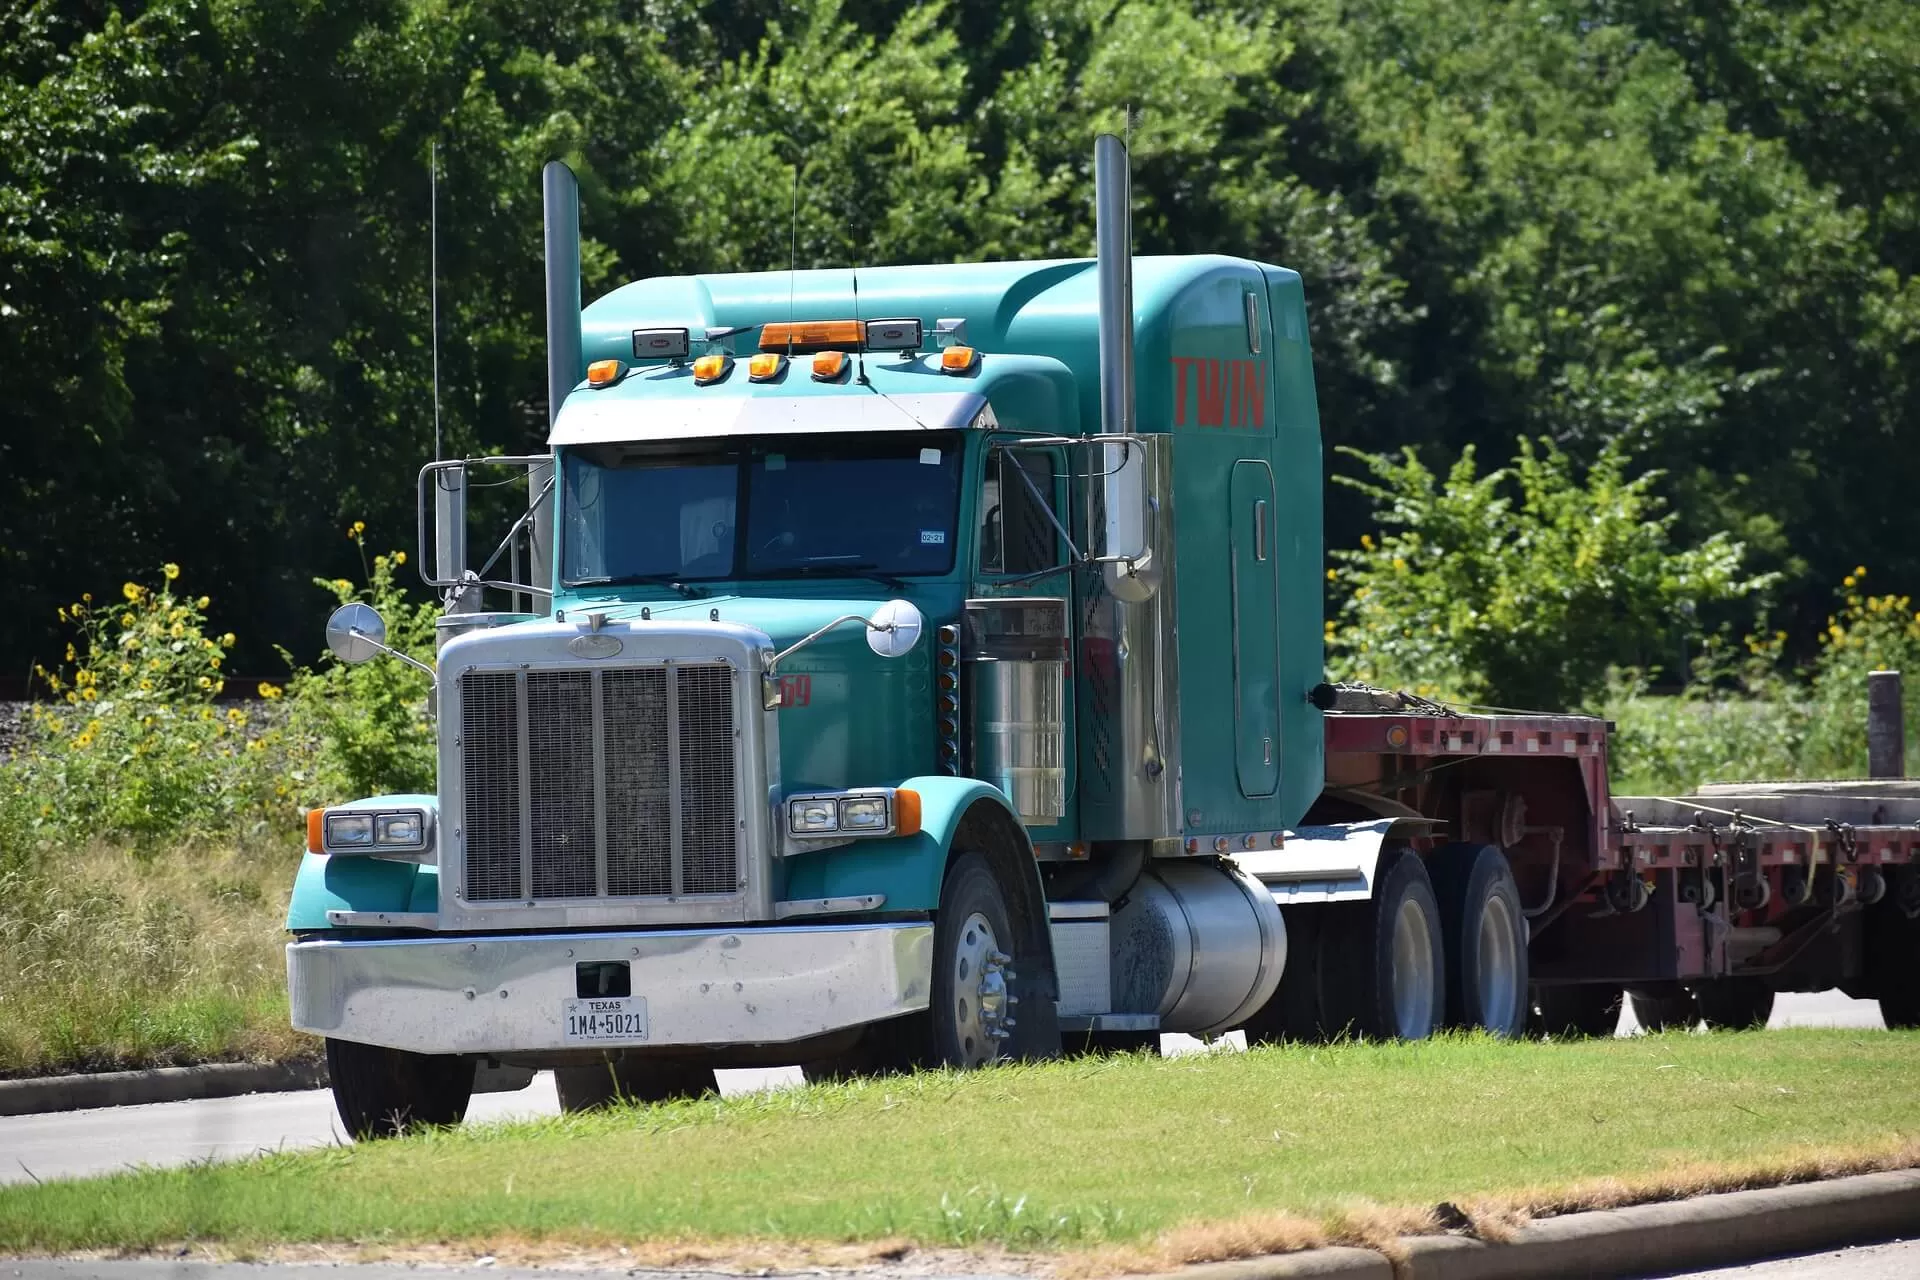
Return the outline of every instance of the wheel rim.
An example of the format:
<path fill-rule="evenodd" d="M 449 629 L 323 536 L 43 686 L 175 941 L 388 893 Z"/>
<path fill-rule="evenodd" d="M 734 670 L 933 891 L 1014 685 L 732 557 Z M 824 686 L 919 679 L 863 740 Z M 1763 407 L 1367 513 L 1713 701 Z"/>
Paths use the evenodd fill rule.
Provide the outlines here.
<path fill-rule="evenodd" d="M 1423 1038 L 1432 1030 L 1435 978 L 1431 926 L 1418 901 L 1408 897 L 1403 900 L 1395 916 L 1392 961 L 1392 997 L 1398 1036 L 1409 1039 Z"/>
<path fill-rule="evenodd" d="M 972 913 L 959 928 L 953 963 L 954 1034 L 962 1067 L 976 1067 L 999 1058 L 1007 1034 L 1007 956 L 1001 951 L 992 925 L 981 912 Z"/>
<path fill-rule="evenodd" d="M 1521 996 L 1518 978 L 1517 932 L 1511 908 L 1505 896 L 1494 895 L 1485 900 L 1480 920 L 1477 959 L 1477 992 L 1481 1023 L 1489 1030 L 1505 1035 L 1512 1029 Z"/>

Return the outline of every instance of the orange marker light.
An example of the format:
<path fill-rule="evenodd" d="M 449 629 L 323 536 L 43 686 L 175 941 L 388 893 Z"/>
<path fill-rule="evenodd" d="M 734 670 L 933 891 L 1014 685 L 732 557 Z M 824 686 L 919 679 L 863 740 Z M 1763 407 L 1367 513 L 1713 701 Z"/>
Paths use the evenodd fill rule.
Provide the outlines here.
<path fill-rule="evenodd" d="M 730 370 L 731 360 L 727 355 L 716 353 L 701 356 L 694 360 L 692 366 L 694 379 L 697 385 L 707 385 L 724 379 Z"/>
<path fill-rule="evenodd" d="M 757 383 L 771 381 L 779 376 L 785 366 L 785 356 L 775 353 L 762 353 L 752 356 L 749 362 L 749 380 Z"/>
<path fill-rule="evenodd" d="M 815 380 L 829 381 L 839 378 L 846 370 L 848 363 L 847 353 L 841 351 L 822 351 L 813 356 L 812 376 Z"/>
<path fill-rule="evenodd" d="M 599 388 L 610 385 L 618 381 L 624 371 L 623 363 L 615 358 L 592 362 L 587 369 L 587 381 L 590 387 Z"/>
<path fill-rule="evenodd" d="M 951 374 L 963 374 L 971 371 L 977 363 L 979 354 L 976 349 L 965 346 L 949 346 L 941 351 L 941 367 L 944 372 Z"/>
<path fill-rule="evenodd" d="M 922 803 L 920 794 L 916 791 L 905 789 L 896 789 L 893 799 L 893 811 L 895 834 L 902 836 L 918 834 L 921 830 L 922 814 Z"/>
<path fill-rule="evenodd" d="M 759 344 L 762 351 L 811 351 L 830 346 L 860 346 L 865 338 L 862 324 L 856 320 L 769 323 L 763 327 Z"/>
<path fill-rule="evenodd" d="M 306 847 L 308 852 L 317 854 L 321 852 L 323 847 L 323 829 L 325 809 L 317 807 L 309 810 L 306 816 Z"/>

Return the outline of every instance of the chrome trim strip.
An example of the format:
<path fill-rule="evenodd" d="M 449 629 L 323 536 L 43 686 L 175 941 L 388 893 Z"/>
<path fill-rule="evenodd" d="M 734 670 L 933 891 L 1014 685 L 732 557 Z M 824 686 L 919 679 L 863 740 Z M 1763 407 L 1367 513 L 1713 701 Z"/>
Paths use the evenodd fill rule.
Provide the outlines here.
<path fill-rule="evenodd" d="M 528 673 L 524 666 L 516 676 L 518 769 L 519 773 L 519 805 L 521 836 L 521 899 L 530 904 L 536 900 L 533 866 L 533 805 L 531 781 L 530 723 Z"/>
<path fill-rule="evenodd" d="M 437 912 L 390 912 L 331 909 L 325 913 L 329 924 L 344 927 L 364 926 L 433 929 L 437 926 L 438 916 Z"/>
<path fill-rule="evenodd" d="M 783 901 L 775 903 L 775 918 L 780 919 L 803 916 L 845 913 L 878 910 L 887 901 L 884 894 Z"/>

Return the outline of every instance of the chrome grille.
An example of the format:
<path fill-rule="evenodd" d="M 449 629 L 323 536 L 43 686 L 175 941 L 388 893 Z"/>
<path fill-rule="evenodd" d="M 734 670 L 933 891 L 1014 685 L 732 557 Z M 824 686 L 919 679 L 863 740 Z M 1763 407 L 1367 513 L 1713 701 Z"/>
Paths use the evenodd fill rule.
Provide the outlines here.
<path fill-rule="evenodd" d="M 740 819 L 736 800 L 733 672 L 726 664 L 704 663 L 645 668 L 515 672 L 468 672 L 461 676 L 461 763 L 465 898 L 472 903 L 738 894 L 742 886 Z"/>

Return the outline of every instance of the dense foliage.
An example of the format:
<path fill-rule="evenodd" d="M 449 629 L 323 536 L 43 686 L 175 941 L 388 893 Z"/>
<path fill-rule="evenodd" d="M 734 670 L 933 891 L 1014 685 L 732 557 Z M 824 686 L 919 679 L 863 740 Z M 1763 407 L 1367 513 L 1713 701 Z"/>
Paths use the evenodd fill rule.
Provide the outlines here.
<path fill-rule="evenodd" d="M 1678 545 L 1724 530 L 1750 547 L 1749 571 L 1782 573 L 1775 597 L 1800 656 L 1811 656 L 1828 585 L 1863 561 L 1899 588 L 1920 579 L 1920 543 L 1904 534 L 1905 497 L 1920 479 L 1920 163 L 1920 8 L 1902 0 L 1259 0 L 1190 4 L 1164 0 L 566 0 L 532 7 L 516 0 L 24 1 L 0 11 L 0 543 L 13 605 L 0 619 L 0 672 L 58 659 L 53 609 L 166 561 L 185 564 L 243 640 L 241 669 L 275 671 L 275 643 L 307 656 L 323 598 L 310 584 L 357 568 L 337 529 L 361 515 L 384 537 L 409 528 L 413 471 L 434 446 L 428 292 L 427 154 L 440 157 L 443 410 L 450 447 L 522 448 L 542 425 L 538 163 L 564 155 L 584 179 L 589 294 L 646 273 L 787 266 L 793 193 L 803 266 L 1087 252 L 1090 134 L 1133 106 L 1142 251 L 1228 250 L 1296 265 L 1308 279 L 1323 419 L 1330 442 L 1390 453 L 1407 444 L 1442 472 L 1471 444 L 1490 468 L 1541 435 L 1582 468 L 1617 440 L 1663 474 Z M 1367 506 L 1335 490 L 1330 533 L 1346 547 L 1372 526 Z"/>

